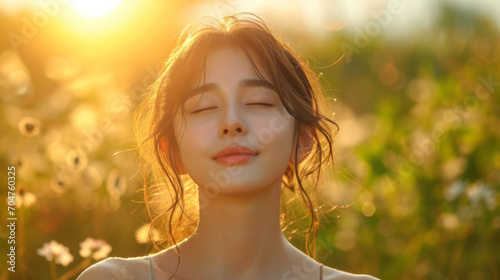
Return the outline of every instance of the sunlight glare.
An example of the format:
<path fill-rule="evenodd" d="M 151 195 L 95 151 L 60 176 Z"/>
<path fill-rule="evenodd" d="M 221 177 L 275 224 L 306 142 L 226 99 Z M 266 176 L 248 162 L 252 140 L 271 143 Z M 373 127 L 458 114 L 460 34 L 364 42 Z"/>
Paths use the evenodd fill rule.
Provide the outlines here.
<path fill-rule="evenodd" d="M 111 12 L 116 8 L 120 1 L 121 0 L 71 0 L 70 3 L 78 13 L 86 17 L 92 17 L 90 18 L 100 17 L 105 15 Z"/>

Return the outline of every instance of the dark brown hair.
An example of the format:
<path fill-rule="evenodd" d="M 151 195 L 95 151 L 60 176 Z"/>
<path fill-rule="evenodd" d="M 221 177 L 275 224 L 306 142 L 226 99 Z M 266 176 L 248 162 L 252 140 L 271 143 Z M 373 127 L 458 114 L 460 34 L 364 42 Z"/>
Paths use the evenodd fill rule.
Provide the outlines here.
<path fill-rule="evenodd" d="M 315 241 L 318 227 L 317 200 L 315 194 L 322 169 L 328 166 L 334 169 L 332 146 L 334 137 L 338 130 L 338 125 L 323 112 L 330 112 L 325 103 L 316 74 L 305 63 L 300 61 L 294 51 L 275 36 L 261 18 L 249 13 L 244 13 L 222 18 L 211 25 L 191 24 L 180 35 L 177 45 L 163 66 L 160 76 L 150 88 L 145 98 L 136 110 L 134 126 L 139 145 L 138 152 L 144 161 L 144 197 L 148 214 L 152 221 L 151 231 L 154 227 L 160 232 L 161 238 L 153 241 L 155 249 L 172 246 L 191 235 L 196 227 L 198 216 L 197 186 L 186 176 L 181 175 L 179 164 L 180 157 L 173 129 L 173 119 L 177 110 L 184 110 L 181 105 L 186 98 L 185 93 L 203 77 L 207 55 L 215 49 L 228 44 L 241 48 L 250 61 L 258 77 L 264 79 L 259 71 L 265 71 L 268 75 L 288 113 L 296 120 L 295 140 L 298 140 L 300 129 L 307 129 L 314 145 L 302 163 L 296 159 L 294 165 L 290 162 L 283 176 L 282 193 L 282 210 L 299 196 L 308 210 L 310 222 L 306 237 L 307 254 L 315 258 Z M 285 219 L 292 222 L 294 218 L 282 213 L 282 229 L 286 228 Z M 263 69 L 257 69 L 255 59 L 259 61 Z M 296 149 L 304 148 L 296 141 Z"/>

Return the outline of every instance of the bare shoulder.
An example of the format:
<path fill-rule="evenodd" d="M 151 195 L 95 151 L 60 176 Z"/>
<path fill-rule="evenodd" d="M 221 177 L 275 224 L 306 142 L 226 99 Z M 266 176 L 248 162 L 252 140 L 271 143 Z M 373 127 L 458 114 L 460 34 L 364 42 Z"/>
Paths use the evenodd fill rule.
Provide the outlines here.
<path fill-rule="evenodd" d="M 379 279 L 369 275 L 361 274 L 354 274 L 342 271 L 325 266 L 324 265 L 323 274 L 323 279 L 326 280 L 379 280 Z"/>
<path fill-rule="evenodd" d="M 128 258 L 122 258 L 112 257 L 99 262 L 89 267 L 81 273 L 77 280 L 111 280 L 134 279 L 147 279 L 147 266 L 146 257 Z"/>

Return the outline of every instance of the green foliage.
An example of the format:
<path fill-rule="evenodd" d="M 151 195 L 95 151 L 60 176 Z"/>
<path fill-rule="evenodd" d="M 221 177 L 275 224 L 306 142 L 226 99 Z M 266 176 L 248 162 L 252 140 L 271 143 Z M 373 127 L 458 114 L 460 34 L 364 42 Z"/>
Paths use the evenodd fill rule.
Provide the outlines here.
<path fill-rule="evenodd" d="M 340 125 L 338 162 L 355 180 L 342 177 L 331 187 L 339 190 L 336 194 L 324 193 L 324 199 L 340 205 L 353 204 L 325 215 L 318 237 L 318 259 L 327 265 L 350 272 L 371 274 L 383 279 L 500 279 L 500 207 L 498 203 L 500 196 L 500 31 L 486 18 L 445 5 L 431 33 L 417 34 L 407 42 L 376 35 L 367 45 L 335 65 L 321 70 L 327 83 L 326 98 L 337 98 L 335 118 Z M 137 93 L 145 90 L 144 80 L 152 81 L 155 76 L 150 70 L 161 58 L 155 57 L 124 70 L 110 62 L 95 70 L 77 56 L 65 55 L 63 60 L 53 49 L 54 60 L 35 58 L 36 48 L 25 48 L 16 53 L 3 40 L 0 45 L 1 157 L 2 166 L 16 165 L 17 203 L 24 202 L 17 210 L 17 279 L 50 279 L 39 275 L 51 275 L 50 266 L 36 251 L 52 239 L 68 247 L 75 260 L 68 267 L 57 265 L 58 276 L 66 273 L 86 259 L 78 255 L 79 243 L 90 237 L 106 240 L 112 247 L 111 256 L 142 256 L 151 248 L 136 242 L 135 231 L 148 222 L 141 203 L 140 182 L 132 149 L 134 145 L 131 129 L 131 115 L 140 98 Z M 331 33 L 323 44 L 302 45 L 318 61 L 330 61 L 343 55 L 340 46 L 344 43 L 352 44 L 353 33 L 342 30 Z M 7 252 L 8 231 L 0 228 L 1 252 Z M 6 279 L 6 254 L 1 253 L 2 279 Z M 8 216 L 2 204 L 1 218 L 4 222 Z M 1 191 L 0 200 L 6 201 L 7 191 Z M 293 239 L 295 246 L 302 247 L 302 240 Z M 37 199 L 30 206 L 29 193 Z M 10 18 L 0 15 L 7 23 Z"/>

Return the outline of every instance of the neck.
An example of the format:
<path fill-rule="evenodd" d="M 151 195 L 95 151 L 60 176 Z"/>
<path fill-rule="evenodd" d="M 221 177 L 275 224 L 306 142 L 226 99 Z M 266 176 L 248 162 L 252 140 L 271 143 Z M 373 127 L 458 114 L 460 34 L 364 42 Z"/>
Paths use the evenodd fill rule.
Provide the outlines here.
<path fill-rule="evenodd" d="M 218 279 L 238 279 L 249 278 L 258 279 L 259 274 L 264 274 L 274 270 L 286 261 L 291 261 L 293 251 L 290 244 L 283 235 L 280 224 L 280 209 L 281 179 L 272 186 L 249 193 L 227 194 L 222 193 L 211 199 L 200 208 L 200 217 L 197 230 L 190 239 L 185 242 L 180 250 L 181 257 L 191 263 L 206 264 L 204 268 L 206 275 L 212 275 Z"/>

